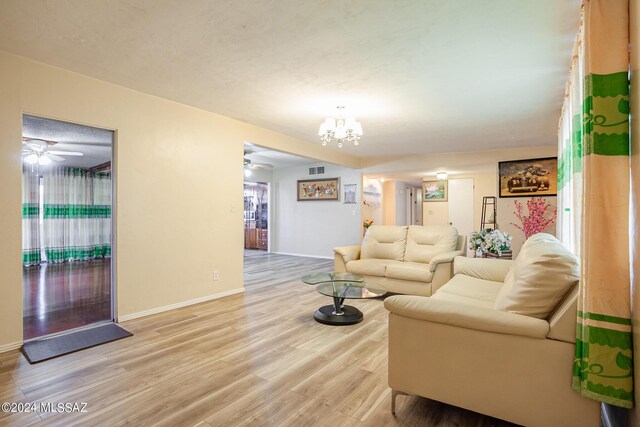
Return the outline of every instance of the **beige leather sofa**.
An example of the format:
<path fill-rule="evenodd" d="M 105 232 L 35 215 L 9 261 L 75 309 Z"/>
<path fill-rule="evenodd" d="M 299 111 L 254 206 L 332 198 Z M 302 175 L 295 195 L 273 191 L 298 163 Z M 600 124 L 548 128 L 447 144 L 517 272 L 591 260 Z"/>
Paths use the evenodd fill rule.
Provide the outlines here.
<path fill-rule="evenodd" d="M 538 234 L 526 241 L 515 261 L 484 259 L 455 258 L 454 277 L 431 297 L 395 296 L 385 299 L 385 306 L 389 311 L 389 384 L 392 389 L 392 412 L 397 394 L 412 394 L 422 396 L 526 426 L 600 426 L 600 403 L 582 397 L 572 390 L 572 368 L 574 357 L 579 268 L 576 259 L 550 234 Z"/>
<path fill-rule="evenodd" d="M 395 293 L 429 296 L 451 278 L 453 259 L 462 254 L 466 240 L 464 236 L 458 236 L 457 230 L 451 226 L 372 226 L 368 229 L 361 246 L 334 247 L 334 272 L 348 272 L 363 275 L 368 282 L 378 284 Z"/>

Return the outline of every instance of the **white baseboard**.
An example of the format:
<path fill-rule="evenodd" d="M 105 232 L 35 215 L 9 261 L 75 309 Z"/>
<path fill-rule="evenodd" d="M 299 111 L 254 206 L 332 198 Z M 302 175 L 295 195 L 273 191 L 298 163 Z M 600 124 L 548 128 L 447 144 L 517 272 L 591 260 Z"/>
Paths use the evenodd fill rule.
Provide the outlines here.
<path fill-rule="evenodd" d="M 130 314 L 117 317 L 118 323 L 140 318 L 188 306 L 221 298 L 232 295 L 244 292 L 244 287 L 242 287 L 198 298 L 177 303 Z"/>
<path fill-rule="evenodd" d="M 281 252 L 271 252 L 273 253 L 283 255 L 301 257 L 313 258 L 322 259 L 335 259 L 331 256 L 323 256 L 304 254 L 291 253 Z"/>
<path fill-rule="evenodd" d="M 0 353 L 6 352 L 18 349 L 23 345 L 22 341 L 18 342 L 16 342 L 8 344 L 2 345 L 0 347 Z"/>

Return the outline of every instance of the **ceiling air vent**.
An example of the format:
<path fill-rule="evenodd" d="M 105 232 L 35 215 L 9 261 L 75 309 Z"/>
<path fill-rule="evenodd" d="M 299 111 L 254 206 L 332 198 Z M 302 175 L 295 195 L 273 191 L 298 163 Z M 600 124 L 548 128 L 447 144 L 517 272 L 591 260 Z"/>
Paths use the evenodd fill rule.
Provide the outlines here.
<path fill-rule="evenodd" d="M 320 167 L 313 167 L 309 168 L 309 175 L 325 174 L 324 173 L 324 167 L 322 166 Z"/>

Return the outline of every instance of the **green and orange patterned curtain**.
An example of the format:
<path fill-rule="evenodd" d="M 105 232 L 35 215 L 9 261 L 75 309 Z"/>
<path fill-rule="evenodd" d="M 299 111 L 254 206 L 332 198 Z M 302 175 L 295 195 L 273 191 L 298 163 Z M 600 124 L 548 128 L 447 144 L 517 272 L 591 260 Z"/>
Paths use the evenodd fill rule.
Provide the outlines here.
<path fill-rule="evenodd" d="M 630 143 L 629 136 L 629 31 L 628 0 L 585 0 L 583 4 L 581 29 L 575 48 L 559 129 L 559 170 L 558 231 L 560 239 L 581 258 L 581 276 L 578 306 L 576 356 L 573 368 L 573 388 L 583 396 L 628 409 L 633 406 L 633 375 L 630 301 L 629 234 Z"/>

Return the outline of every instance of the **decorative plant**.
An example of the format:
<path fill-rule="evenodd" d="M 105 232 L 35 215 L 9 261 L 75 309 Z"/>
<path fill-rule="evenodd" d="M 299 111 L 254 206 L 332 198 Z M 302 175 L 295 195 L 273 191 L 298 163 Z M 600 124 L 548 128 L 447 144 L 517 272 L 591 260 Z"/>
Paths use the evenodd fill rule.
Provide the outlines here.
<path fill-rule="evenodd" d="M 363 225 L 364 229 L 363 236 L 367 234 L 366 233 L 368 229 L 373 223 L 374 221 L 370 219 L 367 219 L 363 221 Z"/>
<path fill-rule="evenodd" d="M 484 242 L 484 236 L 489 233 L 492 229 L 487 228 L 482 230 L 479 232 L 474 232 L 470 235 L 469 244 L 469 248 L 477 253 L 481 249 Z"/>
<path fill-rule="evenodd" d="M 506 232 L 502 232 L 499 230 L 492 230 L 484 236 L 484 246 L 483 250 L 495 254 L 502 255 L 503 252 L 511 250 L 511 243 L 512 237 Z"/>
<path fill-rule="evenodd" d="M 488 252 L 500 255 L 504 252 L 510 250 L 512 237 L 506 232 L 487 228 L 477 232 L 472 233 L 470 239 L 470 249 L 476 252 L 476 256 L 481 256 L 484 252 Z"/>
<path fill-rule="evenodd" d="M 539 197 L 527 200 L 528 216 L 524 216 L 522 212 L 522 204 L 515 200 L 515 209 L 514 213 L 521 223 L 521 225 L 510 223 L 524 232 L 526 239 L 537 233 L 544 231 L 549 224 L 556 220 L 557 213 L 557 209 L 554 208 L 553 213 L 547 216 L 547 212 L 551 206 L 547 201 Z"/>

